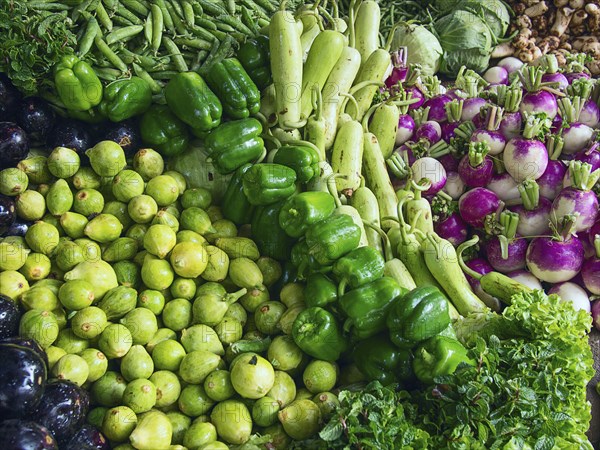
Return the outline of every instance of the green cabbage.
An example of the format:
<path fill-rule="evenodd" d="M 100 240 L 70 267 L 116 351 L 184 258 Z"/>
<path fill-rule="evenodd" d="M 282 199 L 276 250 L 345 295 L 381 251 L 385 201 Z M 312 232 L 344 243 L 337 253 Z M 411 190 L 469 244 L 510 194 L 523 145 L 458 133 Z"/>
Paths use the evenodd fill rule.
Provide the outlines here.
<path fill-rule="evenodd" d="M 402 46 L 407 47 L 407 64 L 419 64 L 421 67 L 421 73 L 426 76 L 432 76 L 438 71 L 443 53 L 442 47 L 436 36 L 423 26 L 410 24 L 401 24 L 395 31 L 392 43 L 391 50 L 396 50 Z"/>
<path fill-rule="evenodd" d="M 481 72 L 488 67 L 492 46 L 492 35 L 489 28 L 481 18 L 471 12 L 463 10 L 456 10 L 434 22 L 434 28 L 437 34 L 444 53 L 440 69 L 442 73 L 451 76 L 455 76 L 462 65 L 477 72 Z"/>
<path fill-rule="evenodd" d="M 503 2 L 499 0 L 470 0 L 468 1 L 461 2 L 457 5 L 457 9 L 465 10 L 472 12 L 481 17 L 489 28 L 493 36 L 497 39 L 503 38 L 507 31 L 510 23 L 510 14 L 507 8 Z"/>

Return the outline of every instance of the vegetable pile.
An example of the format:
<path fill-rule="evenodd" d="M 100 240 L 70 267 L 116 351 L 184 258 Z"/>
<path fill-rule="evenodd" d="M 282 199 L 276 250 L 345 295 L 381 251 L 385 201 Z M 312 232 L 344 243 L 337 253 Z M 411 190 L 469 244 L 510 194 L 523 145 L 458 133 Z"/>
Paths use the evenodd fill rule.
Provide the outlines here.
<path fill-rule="evenodd" d="M 595 372 L 587 338 L 593 324 L 600 329 L 600 223 L 598 197 L 600 170 L 600 85 L 577 55 L 566 68 L 550 53 L 528 65 L 511 56 L 490 67 L 492 46 L 501 43 L 510 24 L 506 7 L 498 1 L 435 2 L 433 29 L 405 21 L 394 24 L 381 41 L 382 8 L 374 1 L 304 4 L 255 2 L 89 1 L 78 3 L 32 3 L 44 21 L 57 9 L 88 24 L 72 44 L 27 67 L 38 72 L 41 84 L 31 84 L 31 70 L 12 85 L 14 67 L 0 78 L 0 311 L 0 352 L 10 363 L 0 367 L 0 439 L 20 448 L 28 441 L 41 448 L 145 450 L 246 448 L 592 449 L 586 436 L 592 418 L 585 388 Z M 181 38 L 199 27 L 210 34 L 211 49 L 184 50 Z M 166 61 L 168 72 L 144 69 L 143 58 Z"/>

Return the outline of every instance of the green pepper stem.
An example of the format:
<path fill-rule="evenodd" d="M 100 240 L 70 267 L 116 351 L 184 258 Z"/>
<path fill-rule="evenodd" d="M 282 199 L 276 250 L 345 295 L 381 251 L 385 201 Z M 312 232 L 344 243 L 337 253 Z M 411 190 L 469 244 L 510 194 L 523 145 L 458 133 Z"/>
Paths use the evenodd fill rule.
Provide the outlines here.
<path fill-rule="evenodd" d="M 339 281 L 337 289 L 338 297 L 339 298 L 343 296 L 346 290 L 347 283 L 347 279 L 345 278 L 343 278 Z"/>
<path fill-rule="evenodd" d="M 479 242 L 479 238 L 476 234 L 473 238 L 462 243 L 457 247 L 457 254 L 458 262 L 463 272 L 477 280 L 480 280 L 484 275 L 480 274 L 466 265 L 463 258 L 463 253 L 465 249 L 475 246 Z"/>
<path fill-rule="evenodd" d="M 600 177 L 600 168 L 592 172 L 592 167 L 590 164 L 579 161 L 571 161 L 569 165 L 569 173 L 572 186 L 577 189 L 583 191 L 590 191 L 594 186 Z"/>
<path fill-rule="evenodd" d="M 524 208 L 529 211 L 533 210 L 538 207 L 539 203 L 539 187 L 538 183 L 534 180 L 524 180 L 518 187 L 518 188 Z"/>
<path fill-rule="evenodd" d="M 478 167 L 483 164 L 488 153 L 489 153 L 490 149 L 488 142 L 484 141 L 479 142 L 469 142 L 468 158 L 470 166 L 474 168 Z"/>

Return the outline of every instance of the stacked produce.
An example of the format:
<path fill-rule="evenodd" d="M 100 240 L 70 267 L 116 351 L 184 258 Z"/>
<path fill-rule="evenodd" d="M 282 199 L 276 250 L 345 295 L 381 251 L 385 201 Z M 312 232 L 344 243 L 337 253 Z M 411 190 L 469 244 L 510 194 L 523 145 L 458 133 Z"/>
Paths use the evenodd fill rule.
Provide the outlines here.
<path fill-rule="evenodd" d="M 92 28 L 110 5 L 120 28 L 109 32 L 104 22 L 85 38 L 89 52 L 82 52 L 83 36 L 46 71 L 38 92 L 46 98 L 21 96 L 6 78 L 2 78 L 0 201 L 0 300 L 3 316 L 0 350 L 8 361 L 0 385 L 0 437 L 20 449 L 29 441 L 34 448 L 150 449 L 287 448 L 592 448 L 586 436 L 591 416 L 585 388 L 594 373 L 587 336 L 598 312 L 600 248 L 597 183 L 600 176 L 598 84 L 580 64 L 563 71 L 551 54 L 528 66 L 511 57 L 488 69 L 491 48 L 509 27 L 502 10 L 439 1 L 438 41 L 425 27 L 400 22 L 380 43 L 381 8 L 375 1 L 350 2 L 343 18 L 336 4 L 309 5 L 215 2 L 181 4 L 167 0 L 34 5 L 79 13 Z M 106 50 L 136 53 L 130 63 L 142 67 L 141 57 L 169 58 L 169 74 L 140 70 L 106 79 L 112 68 L 97 64 L 99 51 L 114 66 Z M 183 55 L 170 46 L 199 25 L 211 33 L 215 50 Z M 479 40 L 457 39 L 457 21 L 471 26 Z M 241 37 L 228 28 L 250 23 L 249 10 L 260 17 Z M 413 45 L 432 36 L 429 53 L 416 53 Z M 176 19 L 178 5 L 182 11 L 173 33 L 165 18 Z M 455 77 L 451 83 L 437 78 L 437 70 Z"/>

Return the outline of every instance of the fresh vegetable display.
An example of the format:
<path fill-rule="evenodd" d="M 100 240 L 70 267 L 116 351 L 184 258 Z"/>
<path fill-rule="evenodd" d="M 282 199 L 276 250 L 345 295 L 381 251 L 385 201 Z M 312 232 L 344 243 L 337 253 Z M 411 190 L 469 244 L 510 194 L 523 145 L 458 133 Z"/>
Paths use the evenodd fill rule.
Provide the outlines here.
<path fill-rule="evenodd" d="M 9 58 L 0 63 L 0 347 L 4 361 L 0 386 L 0 440 L 16 448 L 145 450 L 343 448 L 487 449 L 502 448 L 592 449 L 596 439 L 593 353 L 599 320 L 599 270 L 600 86 L 583 55 L 567 55 L 569 66 L 553 53 L 524 62 L 495 55 L 513 39 L 514 21 L 505 3 L 494 1 L 430 1 L 419 4 L 361 0 L 306 3 L 287 1 L 88 0 L 81 2 L 33 2 L 0 6 L 0 29 L 7 30 Z M 11 47 L 53 27 L 47 36 L 25 47 L 33 58 Z M 25 19 L 17 23 L 5 19 L 15 14 Z"/>

